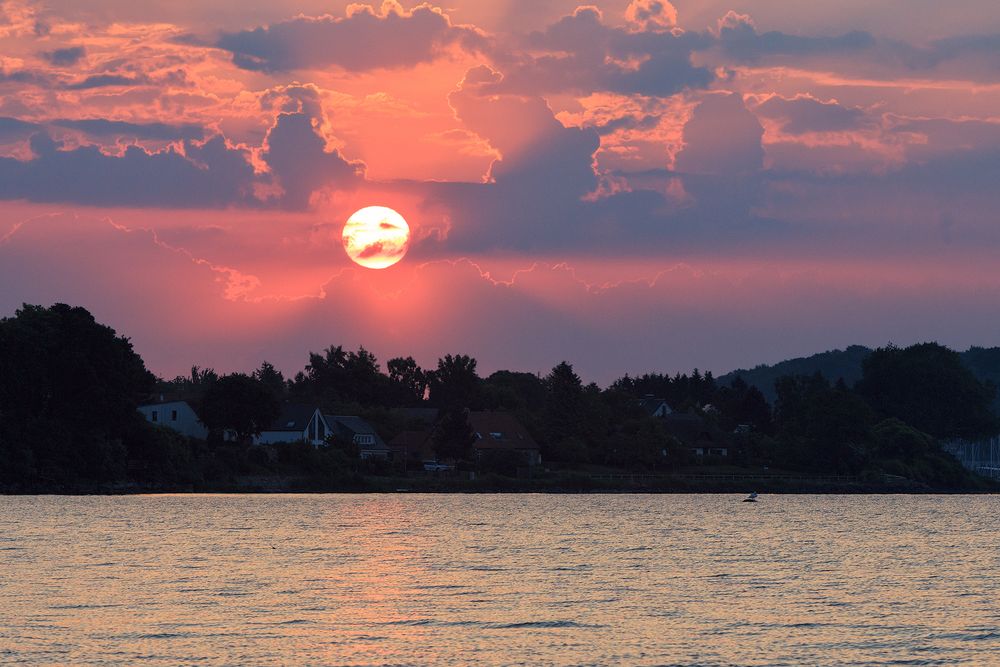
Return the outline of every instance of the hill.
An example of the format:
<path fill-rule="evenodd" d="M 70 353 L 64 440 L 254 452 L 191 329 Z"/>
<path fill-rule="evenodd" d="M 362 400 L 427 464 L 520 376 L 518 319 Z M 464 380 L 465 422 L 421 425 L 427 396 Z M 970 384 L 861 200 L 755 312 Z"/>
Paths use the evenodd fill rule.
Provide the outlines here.
<path fill-rule="evenodd" d="M 758 388 L 771 404 L 775 399 L 774 381 L 783 375 L 812 375 L 818 371 L 832 382 L 842 378 L 849 387 L 861 378 L 862 364 L 872 349 L 855 344 L 843 350 L 833 350 L 806 357 L 795 358 L 772 365 L 759 365 L 751 369 L 737 369 L 716 379 L 720 385 L 727 385 L 737 377 Z M 1000 347 L 985 348 L 973 347 L 959 354 L 965 364 L 980 381 L 1000 388 Z M 994 399 L 993 408 L 1000 415 L 1000 394 Z"/>

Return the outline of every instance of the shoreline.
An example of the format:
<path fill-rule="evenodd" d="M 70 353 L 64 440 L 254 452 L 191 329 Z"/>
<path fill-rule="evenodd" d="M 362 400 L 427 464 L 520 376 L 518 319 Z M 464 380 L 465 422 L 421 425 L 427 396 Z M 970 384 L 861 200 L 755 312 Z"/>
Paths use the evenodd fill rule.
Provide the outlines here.
<path fill-rule="evenodd" d="M 609 481 L 581 475 L 570 475 L 559 478 L 525 479 L 485 476 L 475 480 L 450 478 L 361 476 L 333 480 L 294 476 L 274 476 L 245 478 L 197 484 L 147 484 L 135 483 L 25 486 L 0 488 L 0 495 L 13 496 L 63 495 L 68 496 L 104 496 L 170 494 L 237 494 L 260 495 L 291 493 L 327 494 L 485 494 L 489 493 L 512 494 L 745 494 L 752 492 L 773 495 L 811 494 L 820 495 L 980 495 L 1000 493 L 1000 484 L 986 479 L 974 486 L 934 487 L 911 480 L 876 481 L 860 480 L 839 483 L 819 480 L 716 480 L 711 483 L 699 482 L 666 476 L 653 479 L 619 480 Z"/>

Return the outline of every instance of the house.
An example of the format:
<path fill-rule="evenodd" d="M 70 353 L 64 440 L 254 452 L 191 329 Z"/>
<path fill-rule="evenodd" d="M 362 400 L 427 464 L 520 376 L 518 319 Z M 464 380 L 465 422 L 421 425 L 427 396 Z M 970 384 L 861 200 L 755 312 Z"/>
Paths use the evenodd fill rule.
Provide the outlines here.
<path fill-rule="evenodd" d="M 354 416 L 324 415 L 327 424 L 331 427 L 333 434 L 351 442 L 358 447 L 359 454 L 361 459 L 374 459 L 387 460 L 391 450 L 370 424 L 362 418 Z"/>
<path fill-rule="evenodd" d="M 470 411 L 468 419 L 476 438 L 472 446 L 475 457 L 479 457 L 488 451 L 509 451 L 521 453 L 529 467 L 542 463 L 538 445 L 520 422 L 511 413 L 488 411 Z"/>
<path fill-rule="evenodd" d="M 255 444 L 270 444 L 302 441 L 318 446 L 325 443 L 327 435 L 331 433 L 332 429 L 318 408 L 306 405 L 290 404 L 285 404 L 278 418 L 265 430 L 260 433 L 254 440 Z"/>
<path fill-rule="evenodd" d="M 648 394 L 639 400 L 639 405 L 648 416 L 662 418 L 674 413 L 667 403 L 665 399 L 659 398 L 655 398 L 652 394 Z"/>
<path fill-rule="evenodd" d="M 697 414 L 689 413 L 671 413 L 664 417 L 664 423 L 667 433 L 681 442 L 694 455 L 698 457 L 710 456 L 725 457 L 729 456 L 729 443 L 725 434 L 713 427 Z"/>
<path fill-rule="evenodd" d="M 153 424 L 169 428 L 188 437 L 203 439 L 207 438 L 208 431 L 191 405 L 185 400 L 166 399 L 161 395 L 158 401 L 138 406 L 139 412 L 143 414 L 147 421 Z"/>

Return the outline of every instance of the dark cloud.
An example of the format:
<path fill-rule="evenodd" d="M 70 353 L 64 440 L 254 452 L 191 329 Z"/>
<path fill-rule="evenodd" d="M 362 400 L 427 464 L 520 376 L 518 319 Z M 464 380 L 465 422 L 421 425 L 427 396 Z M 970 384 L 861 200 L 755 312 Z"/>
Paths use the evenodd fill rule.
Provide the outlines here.
<path fill-rule="evenodd" d="M 66 150 L 44 132 L 31 136 L 31 147 L 35 157 L 27 161 L 0 157 L 0 198 L 50 202 L 70 202 L 92 205 L 117 206 L 155 206 L 168 208 L 218 207 L 248 202 L 254 173 L 243 151 L 227 148 L 223 137 L 216 137 L 201 145 L 186 143 L 184 156 L 172 149 L 151 154 L 136 146 L 129 146 L 121 157 L 105 155 L 95 145 Z"/>
<path fill-rule="evenodd" d="M 762 167 L 764 153 L 761 143 L 763 129 L 756 117 L 746 107 L 740 94 L 714 94 L 706 97 L 694 110 L 683 131 L 684 148 L 676 156 L 676 169 L 680 172 L 699 174 L 735 174 L 756 172 Z"/>
<path fill-rule="evenodd" d="M 132 86 L 145 84 L 150 82 L 147 77 L 142 76 L 115 74 L 98 74 L 91 75 L 79 81 L 67 84 L 63 87 L 68 90 L 83 90 L 106 87 Z"/>
<path fill-rule="evenodd" d="M 619 130 L 650 130 L 656 127 L 661 121 L 661 116 L 654 114 L 644 114 L 642 115 L 626 115 L 612 119 L 602 124 L 594 126 L 598 133 L 603 136 Z"/>
<path fill-rule="evenodd" d="M 718 42 L 729 55 L 740 60 L 755 61 L 768 56 L 807 56 L 827 54 L 850 53 L 871 49 L 875 46 L 876 40 L 869 32 L 855 31 L 832 37 L 813 37 L 792 35 L 776 31 L 759 33 L 749 16 L 731 11 L 719 21 L 718 34 Z"/>
<path fill-rule="evenodd" d="M 788 134 L 799 135 L 812 132 L 833 132 L 857 129 L 868 124 L 865 113 L 862 109 L 846 107 L 835 102 L 823 102 L 811 97 L 797 97 L 789 99 L 774 95 L 756 107 L 754 111 L 758 115 L 780 121 L 782 130 Z"/>
<path fill-rule="evenodd" d="M 600 11 L 592 7 L 582 7 L 540 32 L 532 33 L 527 39 L 528 52 L 544 52 L 537 56 L 526 53 L 498 53 L 495 57 L 504 74 L 504 79 L 496 85 L 498 91 L 532 94 L 544 94 L 554 92 L 571 92 L 582 94 L 603 91 L 625 94 L 668 96 L 685 89 L 705 87 L 715 78 L 709 69 L 692 64 L 691 56 L 694 51 L 710 46 L 712 40 L 706 35 L 690 32 L 654 30 L 635 32 L 604 25 Z"/>
<path fill-rule="evenodd" d="M 312 193 L 325 187 L 348 188 L 354 187 L 363 177 L 364 164 L 357 162 L 349 162 L 337 151 L 328 151 L 322 137 L 317 134 L 311 115 L 303 113 L 281 113 L 268 133 L 262 156 L 283 191 L 278 200 L 284 208 L 307 209 Z"/>
<path fill-rule="evenodd" d="M 24 139 L 40 129 L 37 124 L 9 117 L 0 117 L 0 143 L 18 141 Z"/>
<path fill-rule="evenodd" d="M 363 71 L 381 68 L 409 67 L 435 59 L 445 47 L 456 44 L 473 51 L 483 49 L 485 42 L 483 36 L 473 28 L 453 25 L 445 14 L 429 5 L 420 5 L 407 13 L 395 2 L 384 3 L 380 13 L 365 5 L 352 6 L 344 18 L 330 16 L 300 17 L 251 30 L 223 34 L 215 45 L 232 53 L 234 64 L 245 69 L 267 71 L 282 71 L 334 66 L 353 71 Z"/>
<path fill-rule="evenodd" d="M 73 66 L 85 56 L 86 52 L 85 48 L 81 46 L 61 48 L 40 53 L 41 57 L 54 66 Z"/>
<path fill-rule="evenodd" d="M 31 134 L 51 128 L 62 128 L 76 130 L 92 137 L 107 138 L 129 138 L 133 139 L 170 141 L 177 140 L 193 141 L 203 139 L 206 133 L 201 126 L 192 124 L 171 124 L 156 122 L 140 123 L 103 119 L 58 119 L 37 123 L 10 117 L 0 117 L 0 143 L 27 139 Z"/>

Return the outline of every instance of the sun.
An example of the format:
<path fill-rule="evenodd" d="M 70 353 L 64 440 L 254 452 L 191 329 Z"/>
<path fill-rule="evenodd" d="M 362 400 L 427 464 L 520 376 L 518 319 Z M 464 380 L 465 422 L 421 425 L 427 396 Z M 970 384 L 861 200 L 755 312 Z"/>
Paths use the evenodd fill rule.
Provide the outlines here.
<path fill-rule="evenodd" d="M 399 262 L 407 252 L 409 239 L 409 226 L 403 217 L 393 209 L 381 206 L 370 206 L 358 210 L 349 217 L 344 227 L 342 237 L 344 248 L 350 258 L 356 263 L 364 267 L 374 269 L 385 269 Z"/>

